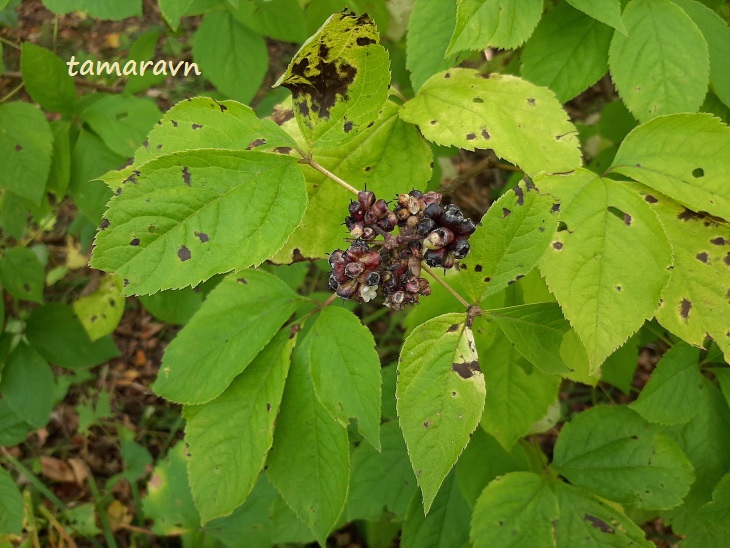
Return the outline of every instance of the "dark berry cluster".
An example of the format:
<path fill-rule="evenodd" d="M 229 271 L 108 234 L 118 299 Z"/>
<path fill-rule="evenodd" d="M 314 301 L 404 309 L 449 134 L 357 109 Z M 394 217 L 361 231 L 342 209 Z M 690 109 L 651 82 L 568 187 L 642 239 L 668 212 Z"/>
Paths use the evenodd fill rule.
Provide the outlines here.
<path fill-rule="evenodd" d="M 420 277 L 422 259 L 430 266 L 452 267 L 456 259 L 463 259 L 469 251 L 468 237 L 476 230 L 475 224 L 463 215 L 456 205 L 441 205 L 442 195 L 435 192 L 424 193 L 414 190 L 409 193 L 399 195 L 393 210 L 388 209 L 388 203 L 368 191 L 359 192 L 357 201 L 351 202 L 345 224 L 354 240 L 347 250 L 334 250 L 329 260 L 332 271 L 329 281 L 330 288 L 343 298 L 368 302 L 377 296 L 379 288 L 387 306 L 400 311 L 407 304 L 416 304 L 420 295 L 427 296 L 431 291 L 429 281 Z M 397 225 L 398 235 L 392 233 Z"/>

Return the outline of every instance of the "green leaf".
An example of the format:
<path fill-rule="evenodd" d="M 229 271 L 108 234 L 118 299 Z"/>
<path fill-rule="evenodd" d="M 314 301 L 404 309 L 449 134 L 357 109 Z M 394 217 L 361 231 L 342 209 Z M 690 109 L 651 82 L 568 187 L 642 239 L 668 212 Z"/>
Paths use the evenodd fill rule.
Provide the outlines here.
<path fill-rule="evenodd" d="M 350 140 L 376 119 L 387 98 L 390 76 L 388 52 L 379 43 L 378 29 L 367 14 L 358 17 L 352 12 L 344 11 L 333 15 L 326 21 L 316 34 L 308 39 L 291 61 L 286 71 L 273 86 L 285 86 L 292 92 L 294 110 L 299 127 L 307 142 L 323 148 L 335 146 Z"/>
<path fill-rule="evenodd" d="M 273 440 L 274 427 L 297 334 L 284 329 L 271 341 L 221 395 L 204 405 L 184 407 L 184 414 L 186 421 L 186 442 L 189 447 L 188 471 L 191 490 L 203 524 L 218 516 L 228 515 L 245 500 L 253 488 L 263 467 Z"/>
<path fill-rule="evenodd" d="M 49 125 L 41 111 L 27 103 L 13 102 L 0 105 L 0 163 L 3 167 L 0 177 L 0 186 L 27 199 L 35 205 L 39 205 L 44 194 L 45 187 L 51 165 L 51 157 L 53 136 Z"/>
<path fill-rule="evenodd" d="M 658 118 L 637 127 L 623 141 L 611 166 L 611 170 L 630 177 L 668 196 L 695 211 L 704 211 L 730 221 L 730 192 L 726 183 L 726 175 L 730 161 L 730 127 L 708 114 L 679 114 Z"/>
<path fill-rule="evenodd" d="M 50 10 L 59 15 L 63 15 L 75 11 L 81 11 L 94 18 L 109 20 L 118 20 L 142 15 L 142 0 L 42 0 L 44 5 Z"/>
<path fill-rule="evenodd" d="M 600 79 L 608 69 L 608 51 L 613 29 L 574 9 L 567 4 L 558 4 L 555 8 L 549 11 L 541 21 L 532 37 L 527 43 L 521 56 L 522 64 L 521 73 L 523 77 L 535 84 L 547 87 L 554 91 L 559 101 L 564 103 L 576 96 Z"/>
<path fill-rule="evenodd" d="M 567 120 L 567 116 L 552 92 L 513 76 L 498 74 L 485 75 L 470 69 L 455 68 L 435 75 L 424 84 L 415 97 L 404 105 L 400 116 L 406 121 L 418 125 L 426 138 L 440 145 L 455 146 L 470 150 L 491 148 L 499 156 L 517 165 L 529 174 L 541 171 L 564 172 L 580 167 L 581 161 L 575 127 Z"/>
<path fill-rule="evenodd" d="M 135 94 L 141 92 L 154 86 L 162 84 L 168 76 L 167 69 L 162 71 L 154 69 L 160 61 L 158 61 L 146 72 L 142 72 L 143 63 L 149 61 L 155 54 L 161 33 L 160 28 L 152 27 L 151 29 L 144 32 L 130 45 L 127 57 L 128 61 L 136 61 L 141 70 L 139 75 L 134 74 L 129 76 L 124 87 L 124 94 Z M 171 73 L 174 70 L 170 61 L 161 60 L 163 67 L 167 64 L 170 68 Z"/>
<path fill-rule="evenodd" d="M 554 526 L 555 546 L 569 546 L 575 543 L 577 539 L 585 539 L 586 545 L 625 547 L 636 547 L 653 548 L 654 544 L 646 540 L 644 532 L 636 523 L 618 508 L 606 503 L 586 492 L 562 481 L 555 481 L 552 486 L 558 507 L 559 517 Z"/>
<path fill-rule="evenodd" d="M 119 277 L 114 275 L 108 275 L 103 277 L 95 293 L 77 299 L 73 304 L 74 311 L 81 321 L 91 340 L 95 341 L 113 332 L 118 325 L 124 312 L 123 280 Z"/>
<path fill-rule="evenodd" d="M 614 28 L 624 34 L 628 34 L 621 16 L 621 0 L 603 0 L 599 3 L 592 0 L 565 0 L 575 8 L 585 13 L 593 18 Z"/>
<path fill-rule="evenodd" d="M 468 541 L 468 530 L 470 514 L 470 508 L 463 496 L 452 471 L 444 480 L 443 485 L 435 499 L 428 515 L 424 514 L 417 491 L 412 497 L 404 521 L 401 535 L 400 544 L 403 548 L 420 548 L 426 546 L 436 548 L 449 548 L 466 545 Z"/>
<path fill-rule="evenodd" d="M 702 399 L 703 383 L 698 364 L 699 358 L 699 351 L 683 342 L 668 351 L 661 359 L 652 373 L 651 377 L 639 395 L 638 399 L 629 406 L 646 420 L 653 423 L 664 424 L 676 424 L 688 422 L 698 411 Z"/>
<path fill-rule="evenodd" d="M 406 67 L 410 74 L 410 80 L 414 90 L 418 90 L 426 80 L 436 73 L 456 65 L 456 56 L 446 56 L 445 54 L 454 31 L 456 20 L 456 2 L 442 2 L 435 0 L 415 0 L 408 21 L 408 30 L 406 36 Z"/>
<path fill-rule="evenodd" d="M 258 34 L 280 41 L 300 43 L 307 39 L 308 33 L 304 10 L 298 0 L 240 0 L 234 8 L 233 16 L 245 26 Z"/>
<path fill-rule="evenodd" d="M 5 535 L 20 535 L 23 530 L 23 517 L 24 513 L 23 498 L 15 482 L 10 475 L 4 468 L 0 468 L 0 530 Z"/>
<path fill-rule="evenodd" d="M 163 17 L 173 31 L 177 31 L 180 24 L 181 18 L 185 15 L 188 8 L 192 5 L 194 0 L 158 0 L 160 11 Z"/>
<path fill-rule="evenodd" d="M 185 446 L 184 442 L 180 442 L 167 453 L 166 457 L 158 462 L 147 485 L 147 493 L 143 500 L 143 508 L 145 517 L 154 520 L 150 530 L 159 535 L 183 535 L 195 532 L 200 529 L 200 520 L 195 507 L 188 482 L 186 465 Z"/>
<path fill-rule="evenodd" d="M 57 120 L 50 123 L 50 127 L 53 135 L 53 146 L 51 167 L 47 185 L 47 190 L 53 193 L 59 199 L 64 197 L 70 181 L 71 169 L 71 121 Z"/>
<path fill-rule="evenodd" d="M 49 366 L 39 354 L 30 346 L 22 341 L 9 355 L 2 371 L 2 382 L 0 386 L 0 395 L 14 413 L 25 422 L 35 428 L 40 428 L 46 425 L 54 404 L 54 381 L 53 374 Z"/>
<path fill-rule="evenodd" d="M 329 412 L 317 399 L 309 368 L 310 338 L 306 337 L 295 349 L 274 436 L 274 443 L 267 462 L 268 477 L 290 507 L 301 520 L 305 522 L 320 543 L 324 545 L 327 536 L 337 523 L 346 501 L 349 478 L 349 455 L 347 431 L 333 419 Z"/>
<path fill-rule="evenodd" d="M 203 300 L 203 296 L 200 291 L 192 288 L 183 288 L 185 289 L 163 291 L 152 295 L 140 297 L 140 300 L 147 311 L 160 320 L 167 323 L 182 325 L 186 324 L 193 316 L 201 306 Z"/>
<path fill-rule="evenodd" d="M 532 548 L 555 547 L 552 527 L 552 523 L 559 519 L 559 510 L 553 493 L 538 475 L 531 472 L 511 472 L 492 481 L 482 493 L 476 503 L 471 521 L 470 540 L 475 547 L 485 547 L 520 546 L 522 542 L 527 542 Z"/>
<path fill-rule="evenodd" d="M 389 421 L 380 426 L 380 432 L 382 447 L 379 453 L 370 445 L 362 443 L 353 450 L 351 456 L 351 471 L 346 513 L 347 519 L 379 520 L 386 508 L 397 519 L 402 519 L 405 515 L 410 501 L 416 493 L 416 481 L 411 468 L 404 439 L 396 421 Z"/>
<path fill-rule="evenodd" d="M 694 512 L 692 520 L 684 523 L 676 531 L 687 536 L 682 542 L 682 546 L 690 548 L 703 548 L 709 546 L 722 546 L 730 536 L 730 473 L 726 473 L 717 485 L 712 494 L 712 501 L 705 503 Z"/>
<path fill-rule="evenodd" d="M 49 50 L 28 42 L 23 42 L 21 52 L 21 69 L 24 87 L 33 100 L 46 110 L 67 114 L 73 112 L 76 100 L 76 89 L 68 68 L 62 59 Z"/>
<path fill-rule="evenodd" d="M 452 38 L 446 53 L 448 55 L 467 50 L 476 51 L 492 47 L 500 49 L 515 49 L 529 38 L 542 15 L 543 2 L 539 0 L 528 0 L 518 3 L 507 0 L 460 0 L 457 5 L 457 13 L 456 24 Z"/>
<path fill-rule="evenodd" d="M 70 306 L 59 303 L 50 303 L 34 310 L 27 320 L 25 335 L 31 346 L 49 362 L 53 364 L 71 368 L 79 368 L 95 366 L 119 355 L 119 352 L 111 337 L 107 336 L 92 342 L 82 324 Z"/>
<path fill-rule="evenodd" d="M 427 514 L 444 479 L 455 463 L 477 425 L 484 409 L 485 391 L 484 376 L 480 369 L 471 327 L 465 325 L 465 315 L 452 313 L 437 317 L 416 328 L 405 340 L 398 364 L 398 382 L 396 392 L 398 416 L 418 483 L 423 493 L 423 505 Z"/>
<path fill-rule="evenodd" d="M 90 131 L 82 130 L 72 149 L 70 181 L 68 190 L 75 204 L 89 221 L 97 225 L 101 220 L 107 203 L 113 194 L 108 187 L 95 179 L 110 169 L 117 168 L 124 163 L 125 158 L 114 153 L 106 146 L 102 140 Z"/>
<path fill-rule="evenodd" d="M 199 64 L 201 72 L 220 91 L 229 97 L 245 103 L 249 102 L 255 95 L 262 83 L 268 68 L 268 51 L 263 37 L 250 31 L 233 18 L 232 14 L 227 11 L 215 11 L 206 15 L 195 34 L 193 41 L 193 54 L 195 62 Z"/>
<path fill-rule="evenodd" d="M 714 11 L 694 0 L 673 0 L 693 21 L 701 31 L 709 49 L 710 61 L 710 85 L 715 93 L 725 105 L 730 106 L 730 73 L 727 69 L 726 62 L 730 55 L 730 29 L 725 21 Z"/>
<path fill-rule="evenodd" d="M 7 447 L 17 445 L 23 442 L 27 437 L 29 433 L 37 429 L 20 418 L 9 406 L 5 401 L 0 400 L 0 445 Z"/>
<path fill-rule="evenodd" d="M 691 212 L 675 202 L 640 185 L 635 187 L 659 217 L 673 246 L 675 264 L 670 274 L 669 283 L 661 293 L 662 301 L 656 318 L 664 327 L 691 344 L 702 346 L 708 335 L 712 337 L 725 354 L 726 359 L 730 358 L 730 339 L 727 335 L 730 330 L 730 302 L 727 297 L 728 288 L 727 275 L 730 264 L 730 227 L 715 218 Z"/>
<path fill-rule="evenodd" d="M 535 303 L 485 311 L 485 318 L 496 323 L 504 334 L 520 353 L 524 357 L 543 372 L 555 374 L 567 374 L 569 369 L 559 354 L 565 333 L 570 330 L 570 325 L 564 318 L 557 303 Z"/>
<path fill-rule="evenodd" d="M 97 235 L 91 263 L 94 268 L 118 273 L 130 282 L 125 287 L 126 293 L 149 294 L 164 289 L 195 285 L 215 274 L 259 264 L 279 250 L 300 221 L 306 206 L 306 200 L 303 177 L 293 158 L 257 152 L 237 152 L 222 150 L 199 150 L 174 153 L 148 162 L 128 178 L 128 182 L 110 202 L 103 227 Z"/>
<path fill-rule="evenodd" d="M 40 303 L 43 303 L 44 277 L 44 268 L 33 251 L 24 247 L 11 247 L 5 251 L 4 255 L 0 259 L 0 281 L 5 290 L 18 299 Z"/>
<path fill-rule="evenodd" d="M 521 444 L 516 444 L 510 452 L 506 451 L 495 438 L 480 428 L 475 431 L 467 447 L 461 456 L 456 466 L 456 479 L 464 497 L 472 508 L 483 490 L 495 478 L 510 472 L 529 470 L 529 456 Z"/>
<path fill-rule="evenodd" d="M 471 239 L 471 251 L 467 259 L 460 261 L 460 279 L 470 298 L 476 302 L 496 293 L 522 278 L 531 271 L 545 253 L 557 226 L 557 221 L 553 206 L 554 199 L 550 195 L 542 193 L 534 186 L 530 180 L 526 179 L 513 189 L 508 191 L 492 204 L 481 221 L 481 225 Z"/>
<path fill-rule="evenodd" d="M 93 103 L 81 112 L 81 117 L 115 154 L 124 157 L 131 157 L 140 145 L 151 128 L 161 118 L 161 112 L 152 100 L 123 95 L 109 95 Z"/>
<path fill-rule="evenodd" d="M 299 298 L 282 282 L 272 275 L 257 270 L 246 270 L 226 278 L 212 291 L 199 310 L 168 347 L 164 356 L 158 378 L 153 387 L 156 392 L 169 400 L 189 405 L 206 403 L 219 396 L 269 342 L 283 324 L 299 306 Z"/>
<path fill-rule="evenodd" d="M 152 129 L 143 145 L 135 153 L 135 164 L 139 165 L 159 156 L 188 149 L 207 148 L 239 150 L 270 150 L 276 147 L 294 147 L 295 143 L 292 138 L 272 121 L 257 118 L 253 110 L 245 105 L 232 100 L 218 101 L 205 97 L 196 97 L 178 103 L 170 109 Z"/>
<path fill-rule="evenodd" d="M 628 34 L 614 33 L 609 52 L 609 65 L 614 83 L 625 104 L 638 120 L 645 122 L 659 115 L 683 112 L 696 112 L 702 103 L 707 90 L 710 65 L 707 45 L 700 31 L 690 18 L 677 6 L 668 0 L 632 0 L 623 12 L 623 18 Z"/>
<path fill-rule="evenodd" d="M 381 381 L 379 356 L 375 349 L 375 342 L 369 329 L 361 324 L 359 320 L 353 313 L 341 308 L 327 307 L 320 312 L 312 330 L 310 364 L 315 391 L 321 403 L 331 413 L 332 417 L 346 427 L 350 418 L 356 418 L 358 422 L 358 430 L 375 449 L 380 450 L 379 429 L 381 405 Z"/>
<path fill-rule="evenodd" d="M 607 359 L 602 366 L 600 372 L 600 380 L 607 382 L 620 389 L 624 394 L 629 395 L 632 389 L 632 383 L 638 364 L 638 358 L 640 342 L 638 335 L 635 335 L 623 345 Z"/>
<path fill-rule="evenodd" d="M 518 440 L 528 433 L 532 425 L 546 414 L 551 404 L 556 401 L 561 378 L 557 375 L 549 375 L 535 368 L 524 359 L 506 337 L 498 337 L 495 342 L 485 348 L 478 337 L 477 342 L 484 366 L 484 380 L 489 394 L 481 421 L 481 427 L 488 433 L 495 437 L 508 452 Z"/>
<path fill-rule="evenodd" d="M 581 413 L 563 427 L 555 445 L 553 465 L 557 471 L 575 485 L 586 488 L 601 496 L 617 502 L 648 510 L 668 509 L 681 504 L 695 478 L 692 465 L 680 448 L 678 444 L 664 434 L 659 434 L 637 414 L 625 407 L 617 406 L 597 406 Z"/>
<path fill-rule="evenodd" d="M 404 181 L 408 181 L 405 189 L 418 188 L 423 190 L 431 175 L 432 150 L 413 126 L 402 121 L 397 114 L 401 108 L 389 101 L 373 125 L 340 147 L 329 149 L 315 149 L 312 159 L 359 189 L 366 187 L 380 197 L 387 198 L 404 191 Z M 343 238 L 348 233 L 342 225 L 352 195 L 319 172 L 306 165 L 301 168 L 306 178 L 309 201 L 304 218 L 287 243 L 273 260 L 277 262 L 291 262 L 296 254 L 294 250 L 298 249 L 300 254 L 308 258 L 319 258 L 343 245 Z"/>
<path fill-rule="evenodd" d="M 561 198 L 561 221 L 565 229 L 556 233 L 552 244 L 540 262 L 540 270 L 545 276 L 549 287 L 586 348 L 592 372 L 596 370 L 610 354 L 631 336 L 657 310 L 660 293 L 668 280 L 672 254 L 665 232 L 646 202 L 622 185 L 585 170 L 580 170 L 568 175 L 548 176 L 537 181 L 541 188 Z M 640 269 L 635 257 L 642 257 Z"/>

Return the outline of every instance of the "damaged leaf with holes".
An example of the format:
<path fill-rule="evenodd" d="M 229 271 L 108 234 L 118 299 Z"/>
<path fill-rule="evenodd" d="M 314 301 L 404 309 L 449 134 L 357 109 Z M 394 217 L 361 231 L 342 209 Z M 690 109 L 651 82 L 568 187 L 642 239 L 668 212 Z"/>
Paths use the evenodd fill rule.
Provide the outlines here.
<path fill-rule="evenodd" d="M 481 370 L 471 327 L 465 314 L 451 313 L 429 320 L 415 329 L 405 341 L 398 364 L 398 382 L 396 392 L 398 417 L 415 475 L 423 496 L 423 508 L 428 512 L 444 480 L 468 442 L 482 415 L 486 394 L 484 376 Z"/>
<path fill-rule="evenodd" d="M 348 141 L 365 129 L 377 116 L 386 100 L 390 81 L 389 56 L 384 47 L 379 44 L 379 36 L 376 26 L 367 14 L 359 16 L 346 10 L 330 17 L 313 37 L 308 39 L 294 57 L 286 71 L 274 85 L 287 87 L 292 93 L 294 110 L 301 132 L 309 144 L 316 147 L 329 146 Z"/>
<path fill-rule="evenodd" d="M 476 302 L 495 294 L 521 279 L 532 270 L 546 250 L 557 227 L 558 208 L 553 197 L 540 191 L 529 178 L 525 178 L 513 189 L 507 192 L 494 202 L 481 220 L 481 226 L 471 239 L 471 254 L 460 262 L 461 275 L 460 279 L 469 296 Z"/>
<path fill-rule="evenodd" d="M 154 159 L 133 172 L 117 190 L 108 207 L 96 238 L 91 264 L 95 268 L 119 274 L 124 280 L 124 293 L 145 295 L 166 289 L 194 286 L 216 274 L 258 265 L 279 251 L 303 216 L 307 201 L 303 175 L 293 158 L 253 151 L 198 150 L 179 152 Z"/>
<path fill-rule="evenodd" d="M 672 251 L 664 229 L 645 200 L 622 184 L 599 176 L 581 168 L 570 174 L 539 177 L 537 183 L 541 189 L 560 198 L 560 226 L 539 265 L 550 289 L 557 299 L 564 314 L 584 344 L 592 371 L 597 370 L 607 357 L 639 329 L 645 320 L 651 318 L 658 308 L 660 295 L 669 278 L 669 269 L 672 265 Z"/>
<path fill-rule="evenodd" d="M 702 346 L 709 335 L 723 351 L 726 360 L 730 360 L 730 227 L 722 219 L 706 214 L 695 213 L 673 200 L 642 185 L 633 187 L 657 215 L 664 228 L 672 245 L 674 257 L 674 268 L 670 271 L 669 282 L 661 293 L 660 307 L 656 315 L 659 322 L 675 335 L 696 346 Z"/>

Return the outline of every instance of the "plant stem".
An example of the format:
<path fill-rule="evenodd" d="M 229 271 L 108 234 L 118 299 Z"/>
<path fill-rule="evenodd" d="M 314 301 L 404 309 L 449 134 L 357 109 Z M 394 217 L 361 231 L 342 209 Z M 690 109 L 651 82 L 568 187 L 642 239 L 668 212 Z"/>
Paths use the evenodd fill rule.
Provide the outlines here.
<path fill-rule="evenodd" d="M 12 97 L 22 89 L 24 85 L 22 81 L 19 85 L 12 90 L 5 96 L 1 99 L 0 98 L 0 103 L 2 103 L 6 101 Z"/>
<path fill-rule="evenodd" d="M 448 291 L 463 305 L 468 309 L 471 305 L 464 299 L 444 280 L 433 271 L 429 266 L 422 262 L 422 269 L 426 271 L 430 276 L 440 284 Z"/>
<path fill-rule="evenodd" d="M 408 101 L 408 99 L 400 90 L 393 86 L 391 86 L 390 91 L 391 94 L 395 96 L 399 99 L 404 103 Z"/>
<path fill-rule="evenodd" d="M 91 81 L 81 78 L 74 78 L 74 83 L 79 86 L 84 87 L 90 88 L 111 93 L 118 92 L 119 88 L 115 86 L 110 86 L 97 82 Z M 18 72 L 9 71 L 1 73 L 3 74 L 1 75 L 9 78 L 22 79 L 22 73 Z"/>
<path fill-rule="evenodd" d="M 4 43 L 16 49 L 20 50 L 22 48 L 17 44 L 0 36 L 0 42 Z"/>
<path fill-rule="evenodd" d="M 299 149 L 296 151 L 302 156 L 302 160 L 299 162 L 305 163 L 326 176 L 347 190 L 357 195 L 358 191 L 348 183 L 319 164 Z"/>

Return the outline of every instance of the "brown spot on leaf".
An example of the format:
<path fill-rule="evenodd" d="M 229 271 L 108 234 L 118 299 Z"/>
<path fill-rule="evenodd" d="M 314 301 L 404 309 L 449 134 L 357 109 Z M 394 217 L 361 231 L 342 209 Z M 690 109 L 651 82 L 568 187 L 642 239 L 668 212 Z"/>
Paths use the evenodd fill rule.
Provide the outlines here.
<path fill-rule="evenodd" d="M 343 126 L 343 130 L 345 133 L 349 133 L 353 128 L 353 122 L 349 121 L 346 121 Z"/>
<path fill-rule="evenodd" d="M 290 328 L 290 330 L 289 339 L 293 339 L 301 329 L 301 325 L 299 324 L 293 324 Z"/>
<path fill-rule="evenodd" d="M 281 125 L 290 120 L 294 117 L 294 111 L 290 107 L 286 109 L 275 109 L 271 116 L 272 120 L 278 125 Z"/>
<path fill-rule="evenodd" d="M 27 283 L 23 283 L 23 288 L 25 292 L 30 292 L 31 290 L 31 288 L 29 284 Z"/>
<path fill-rule="evenodd" d="M 190 187 L 191 185 L 191 175 L 188 167 L 186 165 L 182 170 L 182 174 L 183 180 L 186 185 Z"/>
<path fill-rule="evenodd" d="M 489 140 L 490 139 L 490 135 L 486 129 L 482 129 L 481 134 L 481 135 L 485 140 Z"/>
<path fill-rule="evenodd" d="M 149 148 L 149 141 L 150 140 L 146 139 L 145 140 L 142 144 L 142 145 L 145 149 Z"/>
<path fill-rule="evenodd" d="M 649 203 L 657 203 L 658 201 L 658 199 L 651 195 L 648 195 L 648 193 L 645 197 L 645 201 L 646 201 Z"/>
<path fill-rule="evenodd" d="M 238 278 L 237 281 L 239 283 L 243 283 L 241 284 L 247 285 L 248 282 L 247 282 L 246 278 Z"/>
<path fill-rule="evenodd" d="M 622 291 L 622 287 L 619 285 L 618 285 L 615 287 L 616 291 L 620 292 Z"/>
<path fill-rule="evenodd" d="M 698 167 L 699 168 L 695 168 L 692 172 L 692 176 L 695 178 L 699 178 L 704 177 L 704 171 L 703 169 Z"/>
<path fill-rule="evenodd" d="M 356 42 L 358 46 L 365 46 L 376 43 L 376 41 L 369 37 L 363 36 L 358 38 L 357 37 Z"/>
<path fill-rule="evenodd" d="M 475 97 L 472 99 L 473 103 L 479 104 L 483 104 L 484 102 L 485 101 L 481 98 L 479 97 Z"/>
<path fill-rule="evenodd" d="M 524 192 L 521 187 L 518 186 L 513 189 L 515 194 L 517 197 L 517 205 L 519 205 L 520 206 L 524 204 Z"/>
<path fill-rule="evenodd" d="M 272 150 L 276 153 L 287 155 L 292 151 L 292 147 L 277 147 Z"/>
<path fill-rule="evenodd" d="M 200 242 L 204 243 L 209 241 L 209 238 L 207 234 L 202 232 L 194 231 L 194 235 L 199 238 Z"/>
<path fill-rule="evenodd" d="M 123 282 L 123 284 L 125 287 L 129 285 L 129 283 L 130 283 L 128 279 L 124 279 Z"/>
<path fill-rule="evenodd" d="M 730 253 L 729 251 L 724 259 L 724 263 L 728 266 L 730 267 Z"/>
<path fill-rule="evenodd" d="M 690 210 L 686 208 L 681 212 L 677 216 L 678 219 L 684 221 L 692 220 L 700 218 L 701 216 L 693 211 Z"/>
<path fill-rule="evenodd" d="M 447 332 L 454 332 L 458 330 L 459 328 L 459 324 L 454 324 L 449 327 Z"/>
<path fill-rule="evenodd" d="M 116 189 L 115 194 L 117 196 L 121 195 L 122 191 L 122 187 L 120 187 Z"/>
<path fill-rule="evenodd" d="M 103 218 L 98 229 L 103 230 L 109 227 L 110 225 L 110 221 L 108 220 L 109 219 Z"/>
<path fill-rule="evenodd" d="M 476 272 L 482 272 L 483 269 L 482 265 L 478 264 L 476 264 L 474 270 Z"/>
<path fill-rule="evenodd" d="M 349 88 L 353 82 L 358 70 L 340 57 L 331 60 L 321 57 L 313 60 L 316 65 L 310 67 L 311 57 L 304 57 L 295 63 L 291 70 L 292 78 L 283 84 L 291 91 L 295 102 L 304 116 L 309 118 L 309 106 L 320 119 L 329 117 L 330 110 L 336 104 L 338 97 L 346 99 Z"/>
<path fill-rule="evenodd" d="M 256 147 L 258 147 L 266 143 L 266 140 L 262 138 L 258 138 L 260 139 L 256 139 L 250 143 L 249 144 L 246 149 L 246 150 L 250 150 Z"/>
<path fill-rule="evenodd" d="M 555 241 L 552 245 L 555 250 L 560 250 L 563 248 L 563 244 L 560 242 Z"/>
<path fill-rule="evenodd" d="M 537 101 L 533 98 L 527 98 L 527 103 L 531 106 L 535 106 L 536 102 Z"/>
<path fill-rule="evenodd" d="M 466 135 L 466 139 L 469 140 L 474 140 L 476 139 L 476 135 L 474 133 L 470 133 Z"/>
<path fill-rule="evenodd" d="M 163 144 L 158 144 L 156 147 L 157 150 L 162 150 L 163 148 Z"/>
<path fill-rule="evenodd" d="M 184 245 L 179 248 L 177 254 L 180 260 L 184 262 L 191 259 L 191 251 Z"/>
<path fill-rule="evenodd" d="M 436 120 L 431 120 L 430 123 L 431 125 L 435 125 L 439 122 Z"/>
<path fill-rule="evenodd" d="M 424 421 L 423 424 L 424 428 L 428 428 L 430 424 L 429 421 Z"/>
<path fill-rule="evenodd" d="M 709 258 L 707 253 L 705 252 L 701 252 L 696 255 L 696 259 L 700 261 L 700 262 L 707 263 Z"/>
<path fill-rule="evenodd" d="M 504 218 L 510 215 L 512 211 L 506 208 L 502 208 L 503 218 Z"/>
<path fill-rule="evenodd" d="M 471 378 L 476 372 L 481 372 L 478 361 L 474 361 L 467 363 L 452 363 L 452 370 L 456 372 L 460 376 L 465 379 Z"/>
<path fill-rule="evenodd" d="M 722 237 L 718 237 L 711 240 L 709 242 L 715 245 L 725 245 L 726 242 L 724 238 Z"/>
<path fill-rule="evenodd" d="M 178 127 L 178 122 L 174 120 L 171 120 L 171 125 L 172 123 L 173 127 Z"/>
<path fill-rule="evenodd" d="M 552 205 L 551 210 L 552 213 L 559 213 L 560 211 L 560 204 L 558 203 L 556 203 Z"/>
<path fill-rule="evenodd" d="M 450 72 L 446 72 L 444 75 L 445 80 L 446 79 L 449 79 L 451 77 L 451 73 Z"/>
<path fill-rule="evenodd" d="M 485 283 L 487 283 L 491 282 L 491 278 L 489 277 L 485 277 L 484 280 Z"/>
<path fill-rule="evenodd" d="M 592 526 L 601 530 L 601 532 L 609 534 L 614 534 L 615 532 L 614 528 L 610 526 L 607 522 L 595 516 L 588 514 L 584 514 L 583 519 L 589 522 Z"/>
<path fill-rule="evenodd" d="M 139 246 L 140 244 L 140 240 L 137 238 L 135 238 L 131 240 L 130 243 L 131 246 Z"/>
<path fill-rule="evenodd" d="M 15 151 L 18 152 L 22 151 L 23 149 L 22 145 L 18 144 L 16 144 L 15 147 Z"/>
<path fill-rule="evenodd" d="M 689 316 L 692 305 L 691 301 L 690 301 L 686 298 L 681 301 L 680 306 L 680 315 L 683 319 L 687 320 Z"/>
<path fill-rule="evenodd" d="M 272 407 L 270 403 L 267 402 L 266 406 L 267 412 L 270 412 Z"/>

